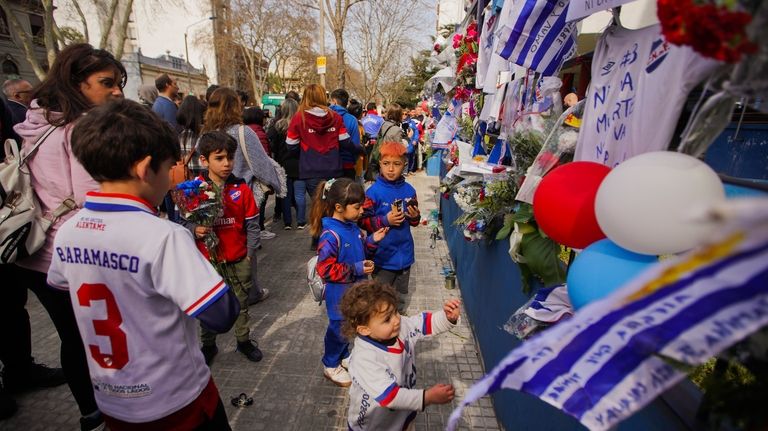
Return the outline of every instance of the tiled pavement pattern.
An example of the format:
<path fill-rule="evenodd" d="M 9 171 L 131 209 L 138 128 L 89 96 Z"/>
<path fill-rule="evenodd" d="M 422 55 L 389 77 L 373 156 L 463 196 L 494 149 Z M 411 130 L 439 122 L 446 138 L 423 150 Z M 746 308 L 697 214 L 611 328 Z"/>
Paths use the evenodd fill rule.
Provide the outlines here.
<path fill-rule="evenodd" d="M 219 353 L 212 365 L 214 378 L 226 406 L 232 428 L 236 430 L 346 430 L 347 390 L 334 386 L 323 377 L 320 359 L 326 323 L 324 308 L 312 301 L 305 283 L 305 263 L 312 255 L 308 230 L 283 231 L 282 222 L 271 224 L 277 238 L 264 241 L 259 258 L 259 280 L 272 294 L 269 299 L 250 308 L 252 338 L 257 340 L 265 357 L 260 363 L 251 363 L 235 350 L 235 338 L 230 334 L 218 336 Z M 471 383 L 484 375 L 467 317 L 462 314 L 462 321 L 455 330 L 417 344 L 418 387 L 427 387 L 436 383 L 451 382 L 457 389 L 457 397 L 453 404 L 429 407 L 417 416 L 416 428 L 420 430 L 442 430 L 451 411 Z M 425 225 L 413 230 L 417 261 L 411 272 L 412 300 L 408 312 L 440 309 L 444 300 L 459 295 L 459 290 L 445 290 L 442 269 L 449 261 L 446 243 L 439 239 L 434 249 L 430 248 L 430 231 Z M 17 397 L 19 412 L 10 419 L 0 422 L 0 430 L 79 430 L 77 409 L 66 385 L 54 389 L 35 391 Z M 59 339 L 50 321 L 34 294 L 30 294 L 28 306 L 33 326 L 33 353 L 38 361 L 53 366 L 58 364 Z M 500 430 L 491 405 L 490 399 L 486 397 L 465 411 L 461 430 Z M 420 173 L 407 178 L 417 189 L 423 216 L 436 207 L 437 179 Z M 229 400 L 242 392 L 254 398 L 254 405 L 240 408 L 231 406 Z M 270 217 L 274 203 L 270 199 L 268 213 Z"/>

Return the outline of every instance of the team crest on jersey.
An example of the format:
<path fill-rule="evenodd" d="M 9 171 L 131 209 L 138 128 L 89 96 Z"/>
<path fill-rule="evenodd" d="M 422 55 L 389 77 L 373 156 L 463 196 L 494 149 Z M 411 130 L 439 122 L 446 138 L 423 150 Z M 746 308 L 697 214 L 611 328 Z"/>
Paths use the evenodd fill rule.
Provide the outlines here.
<path fill-rule="evenodd" d="M 667 56 L 671 48 L 670 44 L 662 37 L 652 43 L 651 48 L 645 69 L 648 74 L 653 73 L 661 64 Z"/>
<path fill-rule="evenodd" d="M 230 197 L 233 202 L 237 202 L 241 196 L 242 194 L 243 193 L 239 190 L 233 190 L 231 191 L 230 192 Z"/>

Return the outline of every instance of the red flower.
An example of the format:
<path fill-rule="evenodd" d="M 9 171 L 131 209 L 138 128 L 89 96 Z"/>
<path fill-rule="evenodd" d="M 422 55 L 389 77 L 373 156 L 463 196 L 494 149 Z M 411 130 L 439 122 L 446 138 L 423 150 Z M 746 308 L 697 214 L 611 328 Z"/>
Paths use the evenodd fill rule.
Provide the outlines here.
<path fill-rule="evenodd" d="M 452 45 L 454 49 L 458 49 L 460 46 L 463 39 L 463 36 L 460 34 L 458 33 L 453 36 L 453 43 Z"/>
<path fill-rule="evenodd" d="M 658 0 L 658 16 L 662 26 L 662 31 L 666 39 L 670 42 L 677 45 L 689 45 L 697 52 L 705 56 L 729 63 L 735 63 L 741 60 L 742 55 L 755 53 L 758 47 L 755 43 L 749 40 L 746 34 L 746 26 L 752 21 L 752 16 L 748 13 L 741 11 L 731 11 L 727 6 L 710 3 L 699 4 L 691 0 Z"/>

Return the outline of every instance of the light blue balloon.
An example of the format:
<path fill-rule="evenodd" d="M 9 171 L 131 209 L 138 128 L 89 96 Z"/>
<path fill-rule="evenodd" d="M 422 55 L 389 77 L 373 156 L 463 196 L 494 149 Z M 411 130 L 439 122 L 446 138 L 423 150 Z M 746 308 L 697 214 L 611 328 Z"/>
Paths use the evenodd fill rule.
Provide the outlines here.
<path fill-rule="evenodd" d="M 622 286 L 650 266 L 658 261 L 656 256 L 638 254 L 620 247 L 608 239 L 603 239 L 592 244 L 583 250 L 576 258 L 570 266 L 567 277 L 567 290 L 574 309 L 578 309 L 588 304 L 604 297 Z"/>

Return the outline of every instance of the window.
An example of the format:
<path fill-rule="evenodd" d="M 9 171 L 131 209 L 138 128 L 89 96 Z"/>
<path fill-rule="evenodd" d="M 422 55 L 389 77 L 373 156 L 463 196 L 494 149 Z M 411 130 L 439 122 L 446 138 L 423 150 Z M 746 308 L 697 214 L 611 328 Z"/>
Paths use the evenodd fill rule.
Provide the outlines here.
<path fill-rule="evenodd" d="M 43 20 L 42 16 L 30 14 L 29 17 L 30 27 L 33 38 L 34 43 L 38 45 L 44 45 L 44 27 Z"/>
<path fill-rule="evenodd" d="M 3 9 L 1 7 L 0 10 L 0 36 L 8 38 L 10 37 L 10 30 L 8 24 L 7 18 Z"/>
<path fill-rule="evenodd" d="M 18 67 L 15 62 L 8 58 L 6 58 L 2 63 L 2 73 L 7 76 L 13 76 L 11 75 L 19 76 L 19 71 Z"/>

